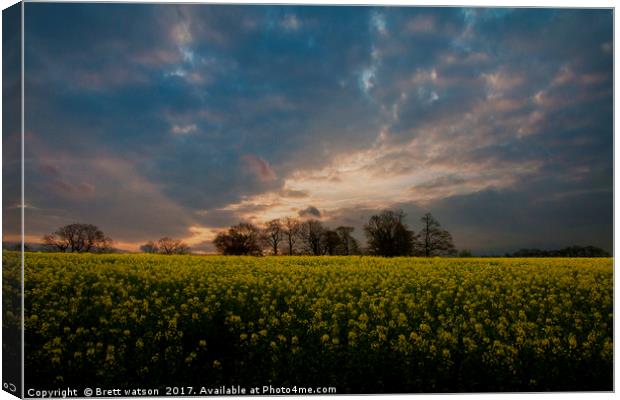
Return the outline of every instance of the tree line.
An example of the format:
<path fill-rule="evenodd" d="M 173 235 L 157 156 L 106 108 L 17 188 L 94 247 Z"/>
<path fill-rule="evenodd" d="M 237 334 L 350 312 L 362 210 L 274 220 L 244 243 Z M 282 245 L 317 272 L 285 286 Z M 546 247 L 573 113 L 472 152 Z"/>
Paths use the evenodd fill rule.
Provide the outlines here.
<path fill-rule="evenodd" d="M 145 244 L 140 247 L 141 252 L 147 253 L 158 254 L 170 255 L 179 254 L 189 254 L 191 251 L 190 247 L 184 242 L 178 239 L 168 237 L 164 237 L 156 241 L 149 241 Z"/>
<path fill-rule="evenodd" d="M 346 226 L 340 226 L 334 229 L 330 229 L 324 226 L 322 222 L 314 219 L 303 221 L 288 217 L 283 219 L 275 219 L 266 223 L 264 228 L 260 228 L 251 223 L 243 222 L 230 227 L 227 231 L 219 233 L 213 242 L 217 250 L 223 255 L 262 255 L 266 253 L 273 255 L 295 255 L 299 254 L 320 255 L 352 255 L 361 253 L 359 242 L 351 235 L 355 228 Z"/>
<path fill-rule="evenodd" d="M 289 217 L 268 221 L 262 228 L 247 222 L 242 222 L 229 228 L 215 237 L 213 243 L 220 254 L 227 255 L 336 255 L 359 255 L 364 254 L 389 257 L 402 256 L 448 256 L 471 257 L 471 253 L 466 250 L 456 251 L 450 232 L 444 229 L 430 212 L 420 218 L 421 228 L 417 233 L 407 226 L 405 213 L 401 210 L 385 210 L 370 217 L 363 229 L 367 244 L 363 247 L 353 235 L 354 228 L 350 226 L 327 227 L 321 221 L 314 219 L 305 220 Z M 91 224 L 73 223 L 62 227 L 50 234 L 44 236 L 41 250 L 58 252 L 93 253 L 108 253 L 115 252 L 112 239 L 106 235 L 96 226 Z M 609 253 L 602 249 L 592 246 L 570 246 L 559 250 L 521 249 L 517 252 L 505 254 L 506 257 L 610 257 Z M 154 241 L 149 241 L 140 247 L 140 251 L 146 253 L 170 255 L 191 253 L 191 248 L 181 240 L 167 237 Z M 26 251 L 31 251 L 32 247 L 26 243 L 24 247 Z M 20 244 L 10 247 L 21 251 Z"/>
<path fill-rule="evenodd" d="M 247 222 L 242 222 L 218 233 L 213 242 L 218 252 L 224 255 L 249 255 L 258 256 L 267 254 L 274 255 L 356 255 L 365 254 L 390 257 L 401 256 L 421 256 L 454 255 L 455 251 L 451 234 L 446 230 L 442 229 L 438 221 L 429 212 L 421 218 L 422 227 L 417 235 L 405 222 L 406 214 L 401 210 L 385 210 L 370 217 L 363 229 L 368 243 L 364 249 L 353 235 L 354 228 L 350 226 L 339 226 L 331 229 L 316 219 L 302 220 L 290 217 L 268 221 L 262 228 Z M 44 250 L 50 251 L 83 253 L 88 252 L 99 253 L 114 252 L 113 241 L 96 226 L 91 224 L 74 223 L 62 227 L 43 238 Z M 156 241 L 149 241 L 140 247 L 140 252 L 167 255 L 191 253 L 190 247 L 181 240 L 168 237 L 164 237 Z"/>
<path fill-rule="evenodd" d="M 107 236 L 96 226 L 91 224 L 73 223 L 59 228 L 54 232 L 43 237 L 43 249 L 48 251 L 67 252 L 74 252 L 81 253 L 85 252 L 106 253 L 113 251 L 113 240 Z"/>
<path fill-rule="evenodd" d="M 417 235 L 405 222 L 406 214 L 401 210 L 385 210 L 371 217 L 364 227 L 367 244 L 366 248 L 362 248 L 358 240 L 353 236 L 354 228 L 349 226 L 339 226 L 333 229 L 325 226 L 321 221 L 315 219 L 303 220 L 289 217 L 268 221 L 262 229 L 251 223 L 243 222 L 230 227 L 227 231 L 219 233 L 213 242 L 219 253 L 226 255 L 261 255 L 265 254 L 278 255 L 282 254 L 293 255 L 297 254 L 316 255 L 347 255 L 366 254 L 389 257 L 402 256 L 421 256 L 454 255 L 456 251 L 453 242 L 452 235 L 444 229 L 430 212 L 421 217 L 422 227 Z"/>
<path fill-rule="evenodd" d="M 116 251 L 113 247 L 113 242 L 111 238 L 107 236 L 96 226 L 91 224 L 77 223 L 72 223 L 59 228 L 54 232 L 43 237 L 43 251 L 82 253 L 111 253 Z M 167 237 L 154 241 L 150 241 L 140 247 L 141 251 L 147 253 L 154 253 L 171 255 L 174 254 L 188 254 L 191 250 L 187 244 L 180 240 Z"/>
<path fill-rule="evenodd" d="M 581 257 L 589 257 L 593 258 L 600 257 L 610 257 L 611 254 L 600 248 L 593 246 L 571 246 L 555 250 L 527 249 L 521 249 L 511 254 L 509 253 L 504 256 L 508 257 Z"/>

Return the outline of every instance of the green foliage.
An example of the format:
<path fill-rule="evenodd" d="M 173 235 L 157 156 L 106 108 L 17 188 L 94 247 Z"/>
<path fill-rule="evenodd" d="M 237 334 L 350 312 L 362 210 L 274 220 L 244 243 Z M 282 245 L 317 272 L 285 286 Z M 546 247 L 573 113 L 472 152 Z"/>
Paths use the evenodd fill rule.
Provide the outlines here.
<path fill-rule="evenodd" d="M 613 363 L 613 272 L 611 259 L 434 259 L 354 257 L 218 257 L 144 255 L 26 254 L 26 381 L 29 386 L 57 385 L 130 387 L 145 384 L 210 384 L 336 386 L 339 393 L 582 390 L 612 390 Z"/>

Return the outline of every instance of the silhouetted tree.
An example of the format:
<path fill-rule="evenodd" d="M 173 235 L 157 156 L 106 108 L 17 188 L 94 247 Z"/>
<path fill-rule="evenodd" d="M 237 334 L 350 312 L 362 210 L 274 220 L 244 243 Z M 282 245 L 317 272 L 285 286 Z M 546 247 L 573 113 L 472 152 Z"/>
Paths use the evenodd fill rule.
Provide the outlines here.
<path fill-rule="evenodd" d="M 19 243 L 10 244 L 3 242 L 3 247 L 4 249 L 8 249 L 14 251 L 22 251 L 22 245 L 23 244 Z M 34 251 L 31 245 L 27 243 L 24 243 L 23 250 L 26 252 Z"/>
<path fill-rule="evenodd" d="M 339 239 L 339 245 L 337 250 L 337 254 L 344 255 L 359 254 L 359 243 L 352 235 L 354 228 L 346 226 L 338 226 L 335 231 L 338 235 Z"/>
<path fill-rule="evenodd" d="M 96 253 L 110 253 L 115 251 L 113 247 L 113 243 L 112 239 L 106 236 L 104 236 L 103 240 L 100 241 L 97 246 L 96 246 L 92 249 L 89 251 Z"/>
<path fill-rule="evenodd" d="M 74 223 L 61 227 L 54 233 L 44 236 L 43 240 L 45 245 L 52 251 L 68 252 L 104 252 L 111 251 L 112 240 L 103 233 L 99 228 L 91 224 Z"/>
<path fill-rule="evenodd" d="M 423 226 L 420 235 L 420 254 L 426 257 L 443 254 L 453 254 L 455 251 L 451 234 L 447 230 L 441 229 L 440 223 L 435 219 L 431 213 L 426 213 L 421 219 Z"/>
<path fill-rule="evenodd" d="M 225 255 L 262 255 L 262 250 L 259 242 L 260 238 L 260 230 L 255 226 L 249 223 L 240 223 L 240 224 L 230 227 L 227 232 L 220 232 L 216 237 L 213 242 L 219 252 Z"/>
<path fill-rule="evenodd" d="M 51 251 L 66 252 L 69 247 L 69 243 L 67 240 L 56 234 L 51 234 L 43 236 L 43 242 L 45 247 L 47 251 Z M 16 250 L 21 251 L 21 244 L 18 249 L 17 247 Z"/>
<path fill-rule="evenodd" d="M 271 251 L 273 255 L 278 255 L 279 245 L 283 240 L 285 235 L 281 221 L 279 219 L 275 219 L 267 222 L 266 227 L 262 230 L 261 239 Z"/>
<path fill-rule="evenodd" d="M 372 216 L 364 228 L 368 243 L 368 250 L 370 254 L 390 257 L 397 256 L 407 256 L 413 254 L 416 243 L 416 237 L 413 231 L 408 229 L 407 225 L 404 223 L 405 215 L 402 210 L 395 211 L 389 210 L 384 210 L 380 214 Z"/>
<path fill-rule="evenodd" d="M 470 250 L 466 249 L 463 249 L 458 252 L 458 257 L 472 257 L 472 254 Z"/>
<path fill-rule="evenodd" d="M 511 254 L 506 254 L 507 257 L 610 257 L 611 254 L 600 248 L 592 246 L 570 246 L 565 248 L 556 250 L 527 249 L 523 249 Z"/>
<path fill-rule="evenodd" d="M 156 246 L 155 246 L 160 254 L 170 255 L 177 254 L 187 254 L 190 250 L 189 246 L 180 240 L 168 237 L 164 237 L 159 239 Z"/>
<path fill-rule="evenodd" d="M 296 218 L 286 217 L 282 224 L 282 231 L 284 240 L 287 246 L 288 251 L 288 255 L 293 255 L 295 251 L 295 246 L 300 234 L 300 223 Z"/>
<path fill-rule="evenodd" d="M 159 252 L 159 248 L 157 244 L 152 241 L 148 241 L 147 243 L 141 246 L 140 245 L 140 250 L 145 253 L 157 253 Z"/>
<path fill-rule="evenodd" d="M 333 255 L 337 255 L 338 249 L 341 244 L 340 236 L 338 234 L 335 230 L 326 229 L 322 234 L 321 241 L 322 254 Z"/>
<path fill-rule="evenodd" d="M 311 219 L 301 223 L 300 232 L 299 235 L 302 241 L 307 252 L 313 255 L 323 255 L 323 248 L 322 244 L 323 236 L 325 229 L 320 221 Z"/>
<path fill-rule="evenodd" d="M 152 241 L 148 241 L 145 245 L 140 246 L 140 250 L 145 253 L 160 254 L 168 255 L 179 254 L 185 254 L 189 253 L 191 249 L 187 244 L 182 241 L 178 239 L 174 239 L 169 237 L 163 237 L 156 242 Z"/>

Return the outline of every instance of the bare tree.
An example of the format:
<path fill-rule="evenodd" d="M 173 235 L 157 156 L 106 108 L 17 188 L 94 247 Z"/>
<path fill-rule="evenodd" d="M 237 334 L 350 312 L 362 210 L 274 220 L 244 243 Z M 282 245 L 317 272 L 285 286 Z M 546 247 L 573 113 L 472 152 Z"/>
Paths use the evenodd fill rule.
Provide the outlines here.
<path fill-rule="evenodd" d="M 298 239 L 300 235 L 300 223 L 296 218 L 286 217 L 282 225 L 282 231 L 284 240 L 287 245 L 288 251 L 288 255 L 293 255 L 295 251 L 295 246 Z"/>
<path fill-rule="evenodd" d="M 46 247 L 49 251 L 53 251 L 66 252 L 69 247 L 68 241 L 62 238 L 55 234 L 51 234 L 43 236 L 43 241 Z M 21 252 L 21 245 L 19 245 L 19 249 Z"/>
<path fill-rule="evenodd" d="M 346 226 L 339 226 L 335 230 L 339 237 L 339 247 L 337 253 L 343 255 L 359 254 L 359 243 L 352 235 L 354 228 Z"/>
<path fill-rule="evenodd" d="M 313 255 L 322 255 L 323 253 L 322 238 L 324 234 L 325 229 L 320 221 L 312 219 L 302 222 L 300 228 L 300 237 L 302 241 L 307 252 Z"/>
<path fill-rule="evenodd" d="M 106 252 L 112 250 L 112 240 L 108 237 L 95 225 L 89 224 L 74 223 L 61 227 L 54 233 L 44 236 L 43 241 L 51 249 L 62 252 Z"/>
<path fill-rule="evenodd" d="M 275 219 L 267 222 L 266 226 L 262 231 L 261 238 L 268 248 L 269 247 L 273 255 L 278 255 L 279 245 L 284 239 L 284 230 L 281 222 L 279 219 Z"/>
<path fill-rule="evenodd" d="M 140 250 L 145 253 L 157 253 L 159 252 L 159 248 L 157 244 L 156 243 L 152 241 L 148 241 L 147 243 L 141 246 L 140 245 Z"/>
<path fill-rule="evenodd" d="M 159 253 L 167 255 L 178 254 L 187 254 L 190 250 L 189 246 L 180 240 L 168 237 L 164 237 L 159 239 L 156 246 L 159 250 Z"/>
<path fill-rule="evenodd" d="M 413 254 L 416 242 L 416 236 L 412 230 L 409 230 L 404 221 L 406 216 L 402 210 L 395 211 L 385 210 L 377 215 L 373 215 L 365 226 L 364 229 L 368 242 L 368 251 L 372 254 L 390 257 L 399 256 L 408 256 Z"/>
<path fill-rule="evenodd" d="M 420 246 L 421 246 L 420 252 L 422 256 L 428 257 L 441 254 L 451 254 L 455 252 L 455 248 L 453 242 L 451 234 L 446 230 L 442 229 L 439 222 L 434 217 L 431 213 L 426 213 L 421 219 L 423 226 L 422 230 L 420 234 L 421 240 Z"/>
<path fill-rule="evenodd" d="M 240 224 L 230 227 L 227 232 L 220 232 L 216 237 L 213 242 L 217 249 L 224 255 L 262 255 L 262 250 L 259 242 L 260 238 L 260 230 L 255 226 L 249 223 L 240 223 Z"/>
<path fill-rule="evenodd" d="M 322 254 L 332 255 L 336 255 L 338 251 L 339 246 L 341 245 L 341 241 L 339 236 L 337 232 L 330 229 L 325 229 L 321 236 L 321 240 Z"/>
<path fill-rule="evenodd" d="M 90 251 L 98 253 L 109 253 L 114 252 L 113 243 L 112 238 L 105 236 L 102 241 Z"/>

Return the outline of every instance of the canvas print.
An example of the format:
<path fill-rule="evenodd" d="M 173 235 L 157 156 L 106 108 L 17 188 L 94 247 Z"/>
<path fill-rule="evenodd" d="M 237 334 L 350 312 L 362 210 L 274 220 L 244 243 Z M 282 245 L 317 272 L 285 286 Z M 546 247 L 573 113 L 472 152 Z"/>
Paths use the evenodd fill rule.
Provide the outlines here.
<path fill-rule="evenodd" d="M 25 2 L 3 11 L 3 390 L 24 397 L 68 397 L 260 395 L 613 391 L 613 9 L 551 8 L 69 3 Z"/>

